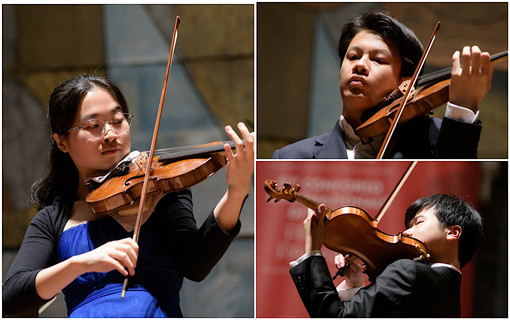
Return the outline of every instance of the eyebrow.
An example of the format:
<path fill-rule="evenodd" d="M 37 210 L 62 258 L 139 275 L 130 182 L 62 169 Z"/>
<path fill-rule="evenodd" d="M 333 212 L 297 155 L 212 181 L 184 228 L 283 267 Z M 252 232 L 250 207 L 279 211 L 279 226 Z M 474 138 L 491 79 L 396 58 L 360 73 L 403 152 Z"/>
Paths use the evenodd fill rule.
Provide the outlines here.
<path fill-rule="evenodd" d="M 80 119 L 80 121 L 83 121 L 96 118 L 98 115 L 99 117 L 99 113 L 95 113 L 87 115 Z M 120 111 L 122 111 L 122 107 L 119 105 L 118 105 L 109 112 L 113 115 L 114 115 Z"/>
<path fill-rule="evenodd" d="M 420 213 L 419 213 L 413 217 L 409 223 L 409 225 L 411 225 L 415 223 L 417 219 L 422 218 L 420 217 L 424 217 L 424 215 Z"/>
<path fill-rule="evenodd" d="M 389 55 L 393 55 L 392 54 L 389 50 L 380 48 L 372 48 L 374 49 L 369 49 L 369 52 L 374 53 L 380 53 Z M 347 48 L 347 52 L 350 50 L 356 50 L 363 51 L 363 48 L 360 47 L 356 45 L 354 45 Z"/>

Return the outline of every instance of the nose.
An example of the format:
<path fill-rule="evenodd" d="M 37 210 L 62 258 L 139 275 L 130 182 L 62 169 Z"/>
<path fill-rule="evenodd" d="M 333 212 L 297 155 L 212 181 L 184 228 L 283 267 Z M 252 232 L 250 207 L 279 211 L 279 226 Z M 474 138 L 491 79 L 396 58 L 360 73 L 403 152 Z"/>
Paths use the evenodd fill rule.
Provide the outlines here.
<path fill-rule="evenodd" d="M 369 58 L 365 55 L 363 55 L 360 59 L 356 60 L 356 64 L 354 65 L 354 69 L 353 71 L 357 74 L 361 74 L 365 75 L 368 74 L 369 69 L 368 66 L 368 60 Z"/>
<path fill-rule="evenodd" d="M 413 235 L 412 230 L 414 228 L 411 228 L 413 227 L 409 228 L 403 232 L 403 235 L 410 237 L 412 237 L 412 233 Z"/>
<path fill-rule="evenodd" d="M 106 123 L 103 130 L 104 130 L 102 138 L 103 141 L 107 143 L 110 142 L 114 141 L 116 139 L 117 135 L 115 131 L 110 123 Z"/>

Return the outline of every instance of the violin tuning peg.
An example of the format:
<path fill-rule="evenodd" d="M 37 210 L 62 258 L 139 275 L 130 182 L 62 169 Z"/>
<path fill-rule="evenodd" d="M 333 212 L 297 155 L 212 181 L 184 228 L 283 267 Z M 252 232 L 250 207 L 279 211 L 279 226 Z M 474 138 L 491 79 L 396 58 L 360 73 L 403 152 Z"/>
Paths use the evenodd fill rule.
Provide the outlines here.
<path fill-rule="evenodd" d="M 274 198 L 270 197 L 265 201 L 267 202 L 269 202 Z"/>

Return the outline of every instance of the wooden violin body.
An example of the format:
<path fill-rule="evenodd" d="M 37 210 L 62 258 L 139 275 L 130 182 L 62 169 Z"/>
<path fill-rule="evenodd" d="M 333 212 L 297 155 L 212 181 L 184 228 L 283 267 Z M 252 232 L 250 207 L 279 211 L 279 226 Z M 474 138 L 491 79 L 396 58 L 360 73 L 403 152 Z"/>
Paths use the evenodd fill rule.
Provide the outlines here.
<path fill-rule="evenodd" d="M 413 259 L 427 252 L 426 246 L 418 240 L 401 234 L 394 235 L 390 235 L 377 229 L 377 221 L 373 220 L 363 209 L 352 206 L 341 207 L 332 211 L 326 221 L 326 232 L 324 245 L 331 250 L 344 254 L 353 254 L 360 258 L 365 264 L 365 272 L 372 280 L 386 268 L 386 266 L 399 259 Z"/>
<path fill-rule="evenodd" d="M 403 111 L 399 123 L 401 125 L 416 117 L 430 113 L 434 109 L 449 101 L 449 90 L 450 80 L 448 79 L 414 91 L 410 100 Z M 357 134 L 367 143 L 377 136 L 387 132 L 390 128 L 391 124 L 401 102 L 399 98 L 381 109 L 356 129 Z"/>
<path fill-rule="evenodd" d="M 192 186 L 206 179 L 227 164 L 224 149 L 222 142 L 214 142 L 209 144 L 184 150 L 180 149 L 175 152 L 168 151 L 161 155 L 154 158 L 147 188 L 148 195 L 158 192 L 168 193 L 178 191 Z M 140 168 L 133 162 L 125 175 L 117 176 L 107 180 L 99 187 L 87 195 L 86 201 L 91 207 L 93 212 L 98 214 L 111 212 L 134 205 L 141 196 L 146 168 Z"/>
<path fill-rule="evenodd" d="M 396 235 L 390 235 L 377 229 L 377 221 L 371 218 L 363 209 L 353 206 L 346 206 L 333 210 L 326 208 L 324 245 L 331 250 L 344 254 L 353 254 L 360 258 L 365 264 L 365 272 L 371 280 L 375 279 L 389 264 L 399 259 L 412 259 L 420 257 L 428 261 L 429 257 L 425 244 L 418 240 L 400 233 Z M 270 197 L 268 201 L 275 199 L 275 202 L 284 199 L 290 202 L 296 201 L 314 210 L 318 209 L 320 204 L 298 193 L 299 185 L 292 187 L 287 182 L 281 188 L 277 188 L 276 182 L 272 180 L 266 180 L 264 187 Z"/>

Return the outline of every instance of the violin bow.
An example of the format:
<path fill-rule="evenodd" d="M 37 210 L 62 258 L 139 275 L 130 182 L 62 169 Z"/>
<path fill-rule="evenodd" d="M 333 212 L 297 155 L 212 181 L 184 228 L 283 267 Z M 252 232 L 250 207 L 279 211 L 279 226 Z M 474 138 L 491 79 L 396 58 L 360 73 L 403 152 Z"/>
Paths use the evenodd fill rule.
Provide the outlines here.
<path fill-rule="evenodd" d="M 400 180 L 394 188 L 389 197 L 388 197 L 375 218 L 373 219 L 378 222 L 380 221 L 393 201 L 400 190 L 418 163 L 418 161 L 414 161 L 410 163 L 410 164 L 403 175 Z"/>
<path fill-rule="evenodd" d="M 168 81 L 172 63 L 178 34 L 178 30 L 180 23 L 180 18 L 178 15 L 175 21 L 174 28 L 169 56 L 167 63 L 166 73 L 163 86 L 156 122 L 152 139 L 149 157 L 147 163 L 138 211 L 134 229 L 133 238 L 134 242 L 138 242 L 139 234 L 140 232 L 144 206 L 147 194 L 147 189 L 149 182 L 156 144 L 162 112 L 164 102 L 166 94 Z M 121 297 L 124 298 L 128 287 L 129 277 L 126 277 L 124 280 Z"/>
<path fill-rule="evenodd" d="M 416 81 L 420 72 L 431 49 L 432 45 L 435 40 L 436 34 L 440 26 L 440 22 L 437 22 L 433 32 L 426 48 L 422 56 L 410 82 L 409 89 L 410 90 L 406 90 L 403 101 L 399 107 L 396 114 L 386 135 L 381 147 L 378 152 L 377 159 L 381 159 L 383 158 L 389 144 L 389 142 L 394 132 L 402 114 L 405 106 L 406 105 L 413 87 L 415 87 Z"/>

